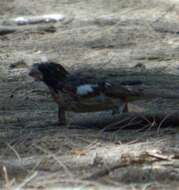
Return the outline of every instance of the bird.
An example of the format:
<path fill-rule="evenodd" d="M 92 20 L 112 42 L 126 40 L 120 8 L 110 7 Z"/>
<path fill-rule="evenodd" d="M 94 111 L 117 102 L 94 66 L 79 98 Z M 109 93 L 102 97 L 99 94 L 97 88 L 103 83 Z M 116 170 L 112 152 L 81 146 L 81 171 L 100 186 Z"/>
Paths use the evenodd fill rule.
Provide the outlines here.
<path fill-rule="evenodd" d="M 81 73 L 73 74 L 67 71 L 61 64 L 50 61 L 42 62 L 34 63 L 30 69 L 29 74 L 35 81 L 42 81 L 48 88 L 53 99 L 58 105 L 58 125 L 66 125 L 66 112 L 70 111 L 78 113 L 93 112 L 108 110 L 112 110 L 112 114 L 124 112 L 128 112 L 128 101 L 139 99 L 142 94 L 142 81 L 126 81 L 113 83 L 108 81 L 100 80 L 96 80 L 92 77 L 79 75 Z"/>

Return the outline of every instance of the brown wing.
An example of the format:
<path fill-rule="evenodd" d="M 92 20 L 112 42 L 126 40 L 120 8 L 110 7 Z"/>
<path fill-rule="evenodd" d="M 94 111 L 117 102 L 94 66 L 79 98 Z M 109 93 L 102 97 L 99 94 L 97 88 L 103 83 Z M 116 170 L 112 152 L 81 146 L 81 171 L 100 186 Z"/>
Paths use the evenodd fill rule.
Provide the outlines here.
<path fill-rule="evenodd" d="M 116 98 L 121 98 L 121 99 L 125 98 L 129 98 L 129 100 L 134 100 L 139 99 L 143 97 L 143 89 L 141 85 L 125 85 L 117 84 L 113 84 L 109 86 L 106 86 L 105 90 L 105 94 L 108 96 Z"/>

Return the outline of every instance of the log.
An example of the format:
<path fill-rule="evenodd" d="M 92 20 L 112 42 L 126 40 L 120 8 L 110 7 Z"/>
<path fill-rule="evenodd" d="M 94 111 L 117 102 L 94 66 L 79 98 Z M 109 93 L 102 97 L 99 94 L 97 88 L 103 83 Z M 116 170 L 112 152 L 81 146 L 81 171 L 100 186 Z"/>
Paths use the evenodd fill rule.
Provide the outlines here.
<path fill-rule="evenodd" d="M 44 159 L 44 156 L 35 157 L 31 157 L 21 158 L 21 160 L 17 159 L 7 160 L 0 160 L 0 177 L 1 179 L 4 175 L 2 168 L 5 166 L 7 170 L 9 177 L 17 177 L 21 176 L 22 177 L 28 174 L 28 171 L 33 169 L 34 167 L 42 171 L 46 171 L 57 172 L 63 169 L 63 165 L 59 164 L 58 160 L 69 169 L 83 168 L 94 167 L 97 169 L 94 173 L 89 173 L 82 176 L 82 180 L 93 180 L 107 175 L 114 170 L 132 165 L 140 165 L 144 163 L 153 163 L 157 162 L 166 163 L 166 160 L 169 164 L 173 162 L 173 157 L 167 156 L 162 154 L 159 149 L 150 149 L 146 151 L 145 148 L 141 149 L 140 151 L 132 150 L 128 154 L 128 150 L 121 152 L 121 148 L 119 146 L 115 146 L 108 150 L 108 154 L 104 155 L 105 148 L 98 148 L 96 156 L 94 156 L 94 150 L 89 151 L 87 155 L 81 156 L 75 156 L 71 155 L 67 156 L 58 156 L 53 159 L 50 155 Z M 98 164 L 101 167 L 96 168 Z M 68 175 L 68 173 L 65 174 Z M 178 161 L 177 164 L 178 166 Z"/>
<path fill-rule="evenodd" d="M 112 116 L 109 114 L 104 114 L 104 118 L 100 115 L 95 119 L 92 120 L 90 116 L 90 118 L 76 119 L 72 122 L 69 128 L 72 129 L 76 128 L 83 129 L 96 129 L 100 130 L 105 131 L 126 130 L 145 130 L 148 128 L 158 129 L 172 126 L 174 128 L 178 126 L 179 124 L 179 112 L 171 112 L 166 114 L 166 113 L 159 112 L 145 113 L 140 112 L 138 113 L 136 109 L 136 112 L 131 112 L 119 114 Z"/>

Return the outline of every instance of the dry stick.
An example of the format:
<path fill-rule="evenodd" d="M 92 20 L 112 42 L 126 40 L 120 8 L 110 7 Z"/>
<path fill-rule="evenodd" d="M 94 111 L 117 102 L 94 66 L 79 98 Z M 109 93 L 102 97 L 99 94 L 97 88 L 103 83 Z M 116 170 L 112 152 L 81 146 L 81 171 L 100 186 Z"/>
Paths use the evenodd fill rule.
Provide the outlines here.
<path fill-rule="evenodd" d="M 21 161 L 21 158 L 18 152 L 16 151 L 14 147 L 7 143 L 6 144 L 15 154 L 19 161 Z"/>
<path fill-rule="evenodd" d="M 135 121 L 138 118 L 135 116 L 128 119 L 129 121 L 129 122 L 123 125 L 121 127 L 115 131 L 115 133 L 118 132 L 121 130 L 131 126 L 137 126 L 137 125 L 141 124 L 141 121 L 140 120 L 139 121 Z M 115 130 L 115 128 L 111 128 Z M 130 119 L 130 120 L 129 119 Z M 135 122 L 134 121 L 135 121 Z"/>
<path fill-rule="evenodd" d="M 146 126 L 145 124 L 144 127 L 143 127 L 135 131 L 138 132 L 139 132 L 145 129 L 146 129 L 146 131 L 150 130 L 153 126 L 156 126 L 153 124 L 156 124 L 155 120 L 153 117 L 151 122 L 145 115 L 139 114 L 139 118 L 140 118 L 147 122 Z"/>
<path fill-rule="evenodd" d="M 145 186 L 141 189 L 143 190 L 147 190 L 154 184 L 152 183 L 148 183 L 143 185 Z"/>
<path fill-rule="evenodd" d="M 169 156 L 160 154 L 158 153 L 154 153 L 147 151 L 147 154 L 152 157 L 156 158 L 160 160 L 169 160 L 170 161 L 174 156 L 173 155 Z"/>
<path fill-rule="evenodd" d="M 101 144 L 97 141 L 99 140 L 96 140 L 94 141 L 85 147 L 89 150 L 94 148 L 99 144 Z"/>
<path fill-rule="evenodd" d="M 99 133 L 103 132 L 107 129 L 110 129 L 110 127 L 114 127 L 113 126 L 122 124 L 124 122 L 129 120 L 131 118 L 125 118 L 116 122 L 111 123 L 107 125 L 101 130 L 100 131 Z"/>
<path fill-rule="evenodd" d="M 33 167 L 38 163 L 44 159 L 43 157 L 37 157 L 33 156 L 33 157 L 22 158 L 22 160 L 21 161 L 17 160 L 6 160 L 8 159 L 4 160 L 0 160 L 0 168 L 4 168 L 2 167 L 5 166 L 7 168 L 9 176 L 15 176 L 20 173 L 21 174 L 23 175 L 28 172 L 26 171 L 30 169 Z M 0 175 L 2 176 L 1 172 Z"/>
<path fill-rule="evenodd" d="M 88 146 L 92 146 L 90 145 L 95 143 L 93 141 L 91 144 L 91 140 L 86 139 L 86 137 L 80 136 L 79 135 L 74 137 L 86 143 L 88 143 Z M 95 140 L 95 142 L 96 144 L 97 140 Z"/>
<path fill-rule="evenodd" d="M 11 22 L 13 22 L 17 24 L 18 25 L 24 25 L 39 24 L 53 22 L 57 22 L 62 21 L 66 18 L 62 15 L 42 15 L 38 16 L 33 16 L 21 17 L 17 17 L 11 20 Z"/>
<path fill-rule="evenodd" d="M 162 126 L 166 126 L 169 123 L 174 125 L 178 125 L 179 123 L 179 112 L 174 112 L 176 113 L 173 113 L 168 116 L 168 114 L 160 113 L 142 114 L 147 118 L 148 121 L 153 121 L 154 116 L 155 118 L 155 122 L 159 124 L 162 120 L 163 122 L 164 117 L 165 118 L 165 122 L 166 123 L 162 122 Z M 140 117 L 138 113 L 131 112 L 129 113 L 125 113 L 123 114 L 124 118 L 126 116 L 136 117 L 136 120 L 141 120 L 141 115 Z M 167 114 L 167 119 L 166 117 Z"/>
<path fill-rule="evenodd" d="M 4 184 L 5 188 L 4 186 L 5 190 L 12 190 L 12 186 L 15 182 L 15 179 L 12 179 L 10 182 L 9 177 L 7 171 L 7 169 L 4 165 L 2 169 L 4 173 L 5 182 L 5 186 Z"/>
<path fill-rule="evenodd" d="M 141 122 L 140 121 L 133 123 L 132 124 L 130 120 L 129 123 L 126 124 L 121 127 L 115 131 L 116 132 L 114 133 L 119 132 L 122 130 L 132 126 L 136 126 L 140 124 Z M 137 118 L 133 118 L 133 120 L 135 119 Z"/>
<path fill-rule="evenodd" d="M 24 181 L 19 185 L 17 185 L 19 186 L 13 189 L 15 190 L 22 190 L 23 187 L 27 184 L 33 179 L 37 176 L 38 172 L 34 172 L 33 174 L 28 177 L 26 177 Z"/>
<path fill-rule="evenodd" d="M 5 188 L 6 190 L 10 190 L 11 188 L 11 187 L 8 175 L 7 170 L 5 166 L 3 166 L 3 169 L 5 181 Z"/>
<path fill-rule="evenodd" d="M 140 132 L 144 130 L 147 131 L 150 129 L 151 129 L 151 128 L 150 124 L 146 124 L 148 125 L 145 125 L 141 128 L 135 131 L 136 133 Z M 145 129 L 146 129 L 147 130 L 145 130 Z"/>
<path fill-rule="evenodd" d="M 177 112 L 175 112 L 170 114 L 169 114 L 164 117 L 160 123 L 157 129 L 157 133 L 158 135 L 161 127 L 167 119 L 171 116 Z"/>
<path fill-rule="evenodd" d="M 47 154 L 51 157 L 56 161 L 57 161 L 57 162 L 64 170 L 66 172 L 71 179 L 73 176 L 72 174 L 65 165 L 65 164 L 62 163 L 54 154 L 49 151 L 45 149 L 40 146 L 34 145 L 34 146 L 43 152 Z"/>
<path fill-rule="evenodd" d="M 149 125 L 153 126 L 154 121 L 155 123 L 154 118 L 152 122 L 148 119 L 145 115 L 139 114 L 139 118 L 140 116 L 143 120 L 144 118 L 144 122 L 145 120 Z"/>

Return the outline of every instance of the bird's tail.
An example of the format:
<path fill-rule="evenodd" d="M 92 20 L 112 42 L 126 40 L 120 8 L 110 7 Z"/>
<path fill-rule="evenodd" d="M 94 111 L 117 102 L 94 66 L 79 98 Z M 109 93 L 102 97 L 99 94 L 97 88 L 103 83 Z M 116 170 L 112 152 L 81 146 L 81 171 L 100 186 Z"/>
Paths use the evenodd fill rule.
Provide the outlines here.
<path fill-rule="evenodd" d="M 179 93 L 171 90 L 158 88 L 146 85 L 144 85 L 142 81 L 124 81 L 122 82 L 117 82 L 112 84 L 105 87 L 105 94 L 107 94 L 107 95 L 115 98 L 119 98 L 123 99 L 128 98 L 129 101 L 133 101 L 145 99 L 161 98 L 170 99 L 179 99 Z"/>
<path fill-rule="evenodd" d="M 106 86 L 105 90 L 105 94 L 112 97 L 117 98 L 125 99 L 126 97 L 130 97 L 135 100 L 136 99 L 141 99 L 139 98 L 143 96 L 143 91 L 142 84 L 144 84 L 140 81 L 123 81 L 125 82 L 117 83 Z"/>

